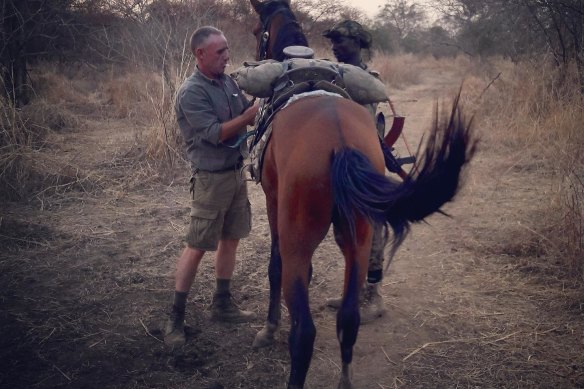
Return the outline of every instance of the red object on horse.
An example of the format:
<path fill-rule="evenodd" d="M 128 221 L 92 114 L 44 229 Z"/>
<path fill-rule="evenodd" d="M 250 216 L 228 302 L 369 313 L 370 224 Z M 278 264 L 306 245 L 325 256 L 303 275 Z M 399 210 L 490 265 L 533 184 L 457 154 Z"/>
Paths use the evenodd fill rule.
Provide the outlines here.
<path fill-rule="evenodd" d="M 393 121 L 392 126 L 384 138 L 383 141 L 387 147 L 391 150 L 393 146 L 399 137 L 402 133 L 404 126 L 405 121 L 405 117 L 397 115 L 396 111 L 391 100 L 388 99 L 388 102 L 393 115 Z M 409 175 L 399 166 L 396 172 L 404 181 Z"/>
<path fill-rule="evenodd" d="M 387 133 L 384 138 L 384 143 L 390 148 L 393 146 L 401 134 L 404 126 L 405 121 L 405 117 L 397 115 L 396 111 L 391 100 L 388 99 L 388 102 L 393 115 L 393 121 L 391 129 Z"/>
<path fill-rule="evenodd" d="M 270 294 L 268 316 L 264 327 L 256 336 L 253 347 L 263 347 L 272 344 L 281 319 L 280 300 L 283 295 L 290 317 L 291 326 L 289 344 L 291 367 L 288 382 L 288 388 L 303 388 L 310 365 L 316 331 L 309 306 L 308 287 L 311 277 L 311 263 L 314 252 L 325 237 L 332 223 L 335 240 L 344 256 L 345 266 L 342 304 L 337 313 L 336 324 L 342 359 L 341 389 L 351 387 L 351 369 L 352 353 L 360 325 L 359 293 L 366 277 L 374 223 L 386 223 L 393 229 L 392 256 L 406 236 L 411 223 L 423 220 L 453 198 L 458 188 L 460 171 L 474 151 L 474 142 L 457 108 L 458 98 L 454 103 L 450 117 L 440 127 L 437 119 L 424 151 L 424 161 L 417 174 L 402 182 L 385 176 L 384 157 L 371 114 L 362 106 L 349 99 L 327 95 L 300 98 L 274 114 L 271 137 L 265 149 L 261 183 L 265 196 L 271 236 L 271 251 L 269 269 Z M 305 38 L 286 0 L 273 0 L 262 3 L 257 0 L 249 0 L 261 19 L 254 29 L 258 42 L 258 59 L 264 49 L 269 58 L 278 58 L 284 47 L 297 44 Z"/>
<path fill-rule="evenodd" d="M 392 126 L 384 138 L 384 142 L 388 147 L 392 147 L 395 143 L 401 134 L 404 126 L 405 121 L 405 117 L 401 116 L 394 116 Z"/>
<path fill-rule="evenodd" d="M 385 136 L 383 141 L 390 151 L 391 152 L 393 146 L 401 134 L 404 126 L 405 121 L 405 117 L 395 115 L 395 110 L 394 112 L 393 122 L 391 128 Z M 402 180 L 407 180 L 408 174 L 401 166 L 397 166 L 396 174 L 398 174 Z"/>

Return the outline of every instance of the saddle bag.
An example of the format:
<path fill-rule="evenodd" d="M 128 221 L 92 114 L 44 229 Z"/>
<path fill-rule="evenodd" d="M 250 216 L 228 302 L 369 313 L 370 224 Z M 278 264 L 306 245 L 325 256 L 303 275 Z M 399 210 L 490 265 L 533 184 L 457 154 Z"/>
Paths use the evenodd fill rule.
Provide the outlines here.
<path fill-rule="evenodd" d="M 347 64 L 340 64 L 322 59 L 293 58 L 280 62 L 271 60 L 252 63 L 246 63 L 231 74 L 241 89 L 254 97 L 267 98 L 284 89 L 306 82 L 311 82 L 314 86 L 319 80 L 321 86 L 327 84 L 334 86 L 328 89 L 345 90 L 351 99 L 360 104 L 369 104 L 382 102 L 388 99 L 384 85 L 379 78 L 359 67 Z"/>

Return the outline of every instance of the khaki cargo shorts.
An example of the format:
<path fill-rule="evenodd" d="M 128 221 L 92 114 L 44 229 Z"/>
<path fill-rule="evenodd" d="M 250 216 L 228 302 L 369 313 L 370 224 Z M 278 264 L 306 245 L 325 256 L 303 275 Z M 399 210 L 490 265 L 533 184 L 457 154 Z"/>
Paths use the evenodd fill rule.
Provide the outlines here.
<path fill-rule="evenodd" d="M 186 237 L 186 241 L 189 247 L 207 251 L 216 251 L 220 240 L 236 240 L 248 237 L 251 229 L 251 208 L 248 198 L 247 183 L 238 168 L 223 172 L 211 172 L 199 171 L 194 176 L 193 190 L 191 206 L 191 217 L 189 229 Z"/>

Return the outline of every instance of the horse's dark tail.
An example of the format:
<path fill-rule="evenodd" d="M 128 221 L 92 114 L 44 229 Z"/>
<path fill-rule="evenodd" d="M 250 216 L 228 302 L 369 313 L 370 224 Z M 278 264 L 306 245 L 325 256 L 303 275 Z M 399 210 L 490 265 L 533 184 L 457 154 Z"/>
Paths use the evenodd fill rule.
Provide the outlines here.
<path fill-rule="evenodd" d="M 333 153 L 331 172 L 334 201 L 333 223 L 340 219 L 348 223 L 348 229 L 353 239 L 355 238 L 355 219 L 358 214 L 365 217 L 374 223 L 387 223 L 386 209 L 388 204 L 399 200 L 399 196 L 401 183 L 390 179 L 376 171 L 367 157 L 357 149 L 344 148 Z"/>
<path fill-rule="evenodd" d="M 355 213 L 363 215 L 373 222 L 389 224 L 394 232 L 390 259 L 408 233 L 411 223 L 418 222 L 435 212 L 441 212 L 440 207 L 453 199 L 459 188 L 460 174 L 463 167 L 471 158 L 476 148 L 476 141 L 472 135 L 471 126 L 473 120 L 465 121 L 459 107 L 460 92 L 455 99 L 449 117 L 440 117 L 437 107 L 431 133 L 421 159 L 421 165 L 417 166 L 404 182 L 393 180 L 375 171 L 366 156 L 354 149 L 343 149 L 336 152 L 333 157 L 332 170 L 332 179 L 335 204 L 335 214 L 348 222 L 349 229 L 354 237 L 355 231 Z"/>

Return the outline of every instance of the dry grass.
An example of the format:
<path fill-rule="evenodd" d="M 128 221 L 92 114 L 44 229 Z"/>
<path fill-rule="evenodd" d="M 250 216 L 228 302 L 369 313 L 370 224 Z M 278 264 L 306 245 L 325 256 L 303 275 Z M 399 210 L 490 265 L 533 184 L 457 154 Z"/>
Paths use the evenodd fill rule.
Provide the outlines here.
<path fill-rule="evenodd" d="M 48 104 L 73 105 L 84 104 L 88 102 L 88 94 L 95 85 L 87 86 L 87 80 L 91 73 L 88 69 L 84 69 L 80 68 L 75 71 L 74 66 L 69 67 L 65 72 L 66 66 L 53 63 L 48 63 L 44 62 L 31 70 L 33 86 L 36 98 L 45 100 Z"/>
<path fill-rule="evenodd" d="M 394 56 L 378 55 L 374 56 L 370 64 L 370 69 L 378 71 L 382 80 L 386 84 L 390 87 L 397 88 L 402 88 L 407 85 L 420 83 L 420 59 L 413 55 L 405 54 L 404 55 Z"/>
<path fill-rule="evenodd" d="M 437 59 L 431 56 L 425 56 L 410 54 L 403 54 L 392 56 L 378 53 L 372 57 L 369 68 L 379 72 L 381 78 L 388 87 L 401 89 L 410 85 L 420 84 L 424 81 L 421 77 L 423 73 L 429 71 L 438 78 L 441 77 L 441 74 L 448 71 L 465 72 L 471 65 L 470 61 L 465 57 L 460 56 L 454 59 L 443 58 Z"/>
<path fill-rule="evenodd" d="M 53 133 L 73 129 L 80 125 L 79 119 L 67 110 L 57 105 L 49 105 L 44 99 L 36 101 L 22 109 L 17 109 L 5 100 L 0 107 L 1 116 L 0 125 L 0 198 L 12 200 L 26 199 L 31 196 L 41 198 L 47 192 L 62 192 L 74 187 L 83 187 L 88 184 L 86 176 L 76 167 L 54 155 L 54 145 L 50 144 L 49 135 Z"/>
<path fill-rule="evenodd" d="M 500 387 L 512 382 L 514 387 L 561 387 L 569 380 L 576 387 L 582 384 L 582 376 L 577 372 L 583 361 L 580 346 L 574 337 L 573 327 L 579 327 L 578 314 L 581 309 L 567 305 L 569 301 L 577 301 L 582 291 L 568 284 L 561 293 L 553 293 L 548 283 L 536 282 L 532 274 L 527 274 L 523 277 L 517 277 L 518 267 L 510 268 L 500 267 L 500 273 L 493 272 L 489 285 L 483 285 L 483 293 L 479 292 L 483 305 L 475 306 L 476 296 L 461 291 L 444 293 L 444 307 L 459 307 L 450 311 L 438 311 L 432 312 L 442 318 L 442 322 L 452 326 L 453 336 L 439 341 L 423 343 L 404 358 L 404 377 L 409 380 L 407 387 L 430 387 L 436 382 L 456 382 L 459 386 L 474 387 Z M 550 314 L 537 317 L 530 316 L 529 312 L 535 309 Z M 473 333 L 463 331 L 470 320 L 477 331 Z M 549 281 L 552 277 L 543 271 L 540 275 Z M 516 322 L 509 318 L 522 318 Z M 504 299 L 504 304 L 496 302 Z M 497 308 L 490 310 L 484 306 Z M 483 360 L 489 361 L 486 365 Z"/>
<path fill-rule="evenodd" d="M 160 74 L 141 68 L 111 68 L 98 71 L 92 67 L 72 65 L 66 68 L 60 65 L 45 63 L 31 71 L 36 96 L 30 104 L 20 109 L 14 108 L 7 100 L 2 101 L 0 127 L 0 181 L 2 185 L 0 197 L 13 200 L 27 199 L 72 188 L 86 188 L 90 172 L 84 172 L 64 154 L 54 152 L 65 147 L 63 141 L 71 131 L 91 131 L 92 126 L 113 120 L 127 123 L 124 127 L 133 129 L 136 147 L 126 151 L 137 159 L 135 165 L 147 176 L 157 176 L 160 169 L 167 172 L 182 160 L 182 140 L 174 116 L 174 96 L 179 85 L 186 76 L 185 71 L 191 65 L 186 61 L 171 72 Z"/>
<path fill-rule="evenodd" d="M 118 117 L 128 119 L 136 124 L 136 130 L 137 137 L 144 145 L 145 155 L 154 166 L 171 169 L 180 161 L 184 159 L 182 155 L 182 138 L 175 119 L 174 104 L 176 92 L 184 80 L 192 69 L 190 59 L 185 55 L 180 62 L 172 66 L 166 65 L 158 73 L 143 68 L 137 69 L 128 69 L 109 81 L 105 89 L 105 94 L 114 111 Z"/>
<path fill-rule="evenodd" d="M 111 107 L 112 117 L 132 120 L 138 124 L 143 124 L 150 123 L 156 118 L 151 106 L 150 96 L 161 89 L 161 76 L 142 69 L 140 70 L 128 70 L 128 71 L 113 77 L 104 84 L 103 89 L 104 96 Z"/>
<path fill-rule="evenodd" d="M 543 180 L 533 185 L 549 185 L 548 195 L 541 205 L 542 214 L 538 216 L 533 225 L 527 227 L 540 243 L 542 249 L 552 262 L 558 260 L 581 277 L 584 273 L 584 158 L 581 152 L 584 142 L 582 127 L 584 120 L 584 98 L 579 89 L 574 69 L 563 69 L 540 63 L 516 65 L 499 59 L 492 61 L 480 69 L 483 74 L 483 85 L 490 81 L 489 89 L 477 100 L 480 82 L 477 70 L 466 81 L 468 99 L 477 102 L 476 110 L 485 129 L 483 133 L 483 146 L 494 149 L 500 154 L 514 155 L 517 162 L 514 168 L 538 169 Z"/>

